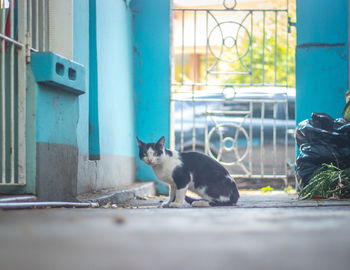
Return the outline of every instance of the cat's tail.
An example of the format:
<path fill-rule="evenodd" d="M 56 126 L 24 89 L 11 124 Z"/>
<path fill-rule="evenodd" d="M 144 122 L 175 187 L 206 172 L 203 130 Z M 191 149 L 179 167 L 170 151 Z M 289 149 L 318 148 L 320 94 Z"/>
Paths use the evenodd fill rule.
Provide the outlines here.
<path fill-rule="evenodd" d="M 238 200 L 240 197 L 240 195 L 236 184 L 234 180 L 232 180 L 232 193 L 230 197 L 230 201 L 234 204 L 236 204 Z"/>
<path fill-rule="evenodd" d="M 185 196 L 185 201 L 189 204 L 191 204 L 196 201 L 202 201 L 204 200 L 200 198 L 196 199 L 198 198 L 194 198 L 187 196 Z"/>

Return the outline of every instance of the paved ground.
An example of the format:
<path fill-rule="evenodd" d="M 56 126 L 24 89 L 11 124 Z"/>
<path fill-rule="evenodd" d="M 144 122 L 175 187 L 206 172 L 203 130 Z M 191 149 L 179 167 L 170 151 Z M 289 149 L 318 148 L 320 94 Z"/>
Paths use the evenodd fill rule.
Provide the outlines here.
<path fill-rule="evenodd" d="M 154 208 L 155 199 L 133 202 L 132 206 L 141 205 L 139 209 L 122 208 L 110 209 L 48 209 L 0 211 L 0 270 L 17 270 L 21 269 L 32 270 L 81 269 L 153 269 L 255 269 L 294 269 L 350 269 L 350 201 L 326 202 L 300 202 L 295 200 L 295 196 L 282 193 L 275 193 L 264 195 L 257 193 L 243 194 L 238 207 L 167 209 Z"/>

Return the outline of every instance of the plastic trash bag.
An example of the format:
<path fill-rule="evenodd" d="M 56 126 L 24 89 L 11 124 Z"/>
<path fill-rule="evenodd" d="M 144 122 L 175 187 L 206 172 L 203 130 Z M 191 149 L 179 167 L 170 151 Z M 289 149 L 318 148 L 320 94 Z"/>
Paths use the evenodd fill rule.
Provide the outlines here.
<path fill-rule="evenodd" d="M 341 169 L 350 168 L 350 122 L 342 118 L 334 119 L 329 115 L 322 113 L 312 113 L 312 118 L 303 121 L 297 126 L 295 136 L 300 153 L 296 161 L 296 167 L 297 177 L 301 185 L 304 186 L 308 183 L 314 171 L 324 163 L 333 164 Z"/>

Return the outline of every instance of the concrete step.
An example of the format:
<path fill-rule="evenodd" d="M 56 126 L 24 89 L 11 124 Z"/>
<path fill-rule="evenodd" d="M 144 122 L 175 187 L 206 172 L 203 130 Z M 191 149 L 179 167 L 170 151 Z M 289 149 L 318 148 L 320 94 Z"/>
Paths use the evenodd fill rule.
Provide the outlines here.
<path fill-rule="evenodd" d="M 156 194 L 156 187 L 154 182 L 139 182 L 126 186 L 119 187 L 115 189 L 106 189 L 80 195 L 77 197 L 78 201 L 83 202 L 98 202 L 100 206 L 105 205 L 108 203 L 117 204 L 126 202 L 126 201 L 135 199 L 137 197 L 152 196 Z"/>

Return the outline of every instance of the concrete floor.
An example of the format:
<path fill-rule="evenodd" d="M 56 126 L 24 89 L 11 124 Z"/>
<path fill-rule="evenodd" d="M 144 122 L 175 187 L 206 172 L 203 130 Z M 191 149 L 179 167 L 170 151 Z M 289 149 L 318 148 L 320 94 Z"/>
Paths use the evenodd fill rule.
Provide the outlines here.
<path fill-rule="evenodd" d="M 300 202 L 295 200 L 295 196 L 282 193 L 275 193 L 264 195 L 257 193 L 242 194 L 238 207 L 166 209 L 152 207 L 155 200 L 132 202 L 127 206 L 140 205 L 138 209 L 125 208 L 107 209 L 47 209 L 0 211 L 0 270 L 8 270 L 105 269 L 153 269 L 255 269 L 292 269 L 318 269 L 350 269 L 350 201 L 324 202 Z"/>

